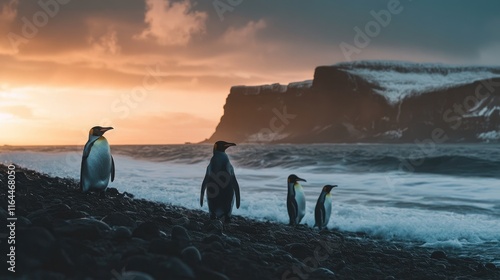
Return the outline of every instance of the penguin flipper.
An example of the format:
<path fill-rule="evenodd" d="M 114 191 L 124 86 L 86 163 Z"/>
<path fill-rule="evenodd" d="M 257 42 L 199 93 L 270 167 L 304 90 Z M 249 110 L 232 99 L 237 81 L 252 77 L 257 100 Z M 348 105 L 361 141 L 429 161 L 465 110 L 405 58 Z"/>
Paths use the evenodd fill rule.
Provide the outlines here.
<path fill-rule="evenodd" d="M 80 178 L 80 190 L 83 191 L 83 172 L 84 166 L 86 162 L 86 157 L 82 157 L 81 167 Z"/>
<path fill-rule="evenodd" d="M 86 165 L 86 161 L 90 153 L 92 147 L 97 138 L 91 141 L 90 139 L 86 144 L 85 144 L 83 152 L 81 165 L 80 180 L 80 190 L 84 191 L 83 190 L 83 171 Z"/>
<path fill-rule="evenodd" d="M 96 139 L 90 140 L 88 141 L 85 146 L 83 152 L 82 159 L 86 159 L 89 155 L 92 147 L 95 142 L 99 138 L 94 138 Z"/>
<path fill-rule="evenodd" d="M 228 163 L 228 168 L 230 175 L 230 185 L 233 189 L 235 193 L 236 199 L 236 208 L 239 209 L 240 205 L 240 192 L 239 185 L 237 181 L 236 177 L 234 173 L 234 169 L 230 163 Z"/>
<path fill-rule="evenodd" d="M 297 202 L 293 196 L 289 196 L 288 199 L 287 204 L 288 212 L 290 219 L 290 225 L 295 225 L 297 224 L 298 208 Z"/>
<path fill-rule="evenodd" d="M 323 204 L 322 204 L 318 206 L 315 212 L 315 218 L 316 222 L 315 222 L 319 229 L 321 230 L 323 226 L 325 219 L 326 212 L 325 208 Z"/>
<path fill-rule="evenodd" d="M 234 180 L 233 187 L 235 192 L 236 200 L 236 208 L 239 209 L 240 205 L 240 192 L 239 185 L 234 175 L 232 176 L 232 180 Z"/>
<path fill-rule="evenodd" d="M 111 155 L 111 164 L 112 162 L 111 169 L 111 182 L 113 182 L 115 177 L 115 166 L 113 157 Z"/>
<path fill-rule="evenodd" d="M 202 183 L 200 197 L 200 206 L 203 207 L 204 194 L 206 189 L 206 187 L 209 181 L 210 177 L 210 163 L 209 166 L 207 168 L 206 174 Z"/>

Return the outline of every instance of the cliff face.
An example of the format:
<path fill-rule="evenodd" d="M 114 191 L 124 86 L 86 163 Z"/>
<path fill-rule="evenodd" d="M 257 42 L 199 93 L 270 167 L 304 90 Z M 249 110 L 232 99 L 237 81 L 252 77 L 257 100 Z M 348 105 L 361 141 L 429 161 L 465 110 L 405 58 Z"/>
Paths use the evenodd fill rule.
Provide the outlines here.
<path fill-rule="evenodd" d="M 391 142 L 455 142 L 498 141 L 500 137 L 500 68 L 486 67 L 453 67 L 440 65 L 387 62 L 357 62 L 316 67 L 313 80 L 283 85 L 277 84 L 257 86 L 232 86 L 224 108 L 224 114 L 215 132 L 208 141 L 212 142 L 222 139 L 235 142 L 284 143 Z"/>

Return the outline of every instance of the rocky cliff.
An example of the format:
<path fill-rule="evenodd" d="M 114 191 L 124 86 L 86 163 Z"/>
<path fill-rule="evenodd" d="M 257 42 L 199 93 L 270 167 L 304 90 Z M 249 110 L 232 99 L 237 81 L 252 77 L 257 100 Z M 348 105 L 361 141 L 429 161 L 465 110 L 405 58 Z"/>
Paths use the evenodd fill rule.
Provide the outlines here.
<path fill-rule="evenodd" d="M 499 141 L 500 137 L 500 67 L 462 67 L 437 64 L 423 64 L 396 62 L 370 61 L 355 62 L 316 67 L 313 80 L 282 85 L 278 84 L 255 86 L 232 86 L 224 108 L 224 114 L 215 132 L 207 141 L 212 142 L 221 139 L 238 142 L 279 143 L 400 142 L 425 142 L 429 143 Z"/>

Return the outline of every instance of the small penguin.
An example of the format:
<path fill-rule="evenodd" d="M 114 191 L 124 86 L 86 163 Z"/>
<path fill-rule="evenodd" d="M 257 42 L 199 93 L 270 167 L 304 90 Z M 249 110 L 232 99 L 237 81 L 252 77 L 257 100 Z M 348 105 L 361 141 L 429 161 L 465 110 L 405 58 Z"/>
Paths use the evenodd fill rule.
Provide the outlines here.
<path fill-rule="evenodd" d="M 326 227 L 329 221 L 331 215 L 332 205 L 332 199 L 330 191 L 338 185 L 325 185 L 322 190 L 317 202 L 315 209 L 315 225 L 312 227 L 318 227 L 320 230 Z"/>
<path fill-rule="evenodd" d="M 229 223 L 231 219 L 231 215 L 234 203 L 236 199 L 236 208 L 240 208 L 240 192 L 239 185 L 235 176 L 234 170 L 225 151 L 229 147 L 236 146 L 236 144 L 223 141 L 218 141 L 214 144 L 213 151 L 213 155 L 207 168 L 205 176 L 201 186 L 200 205 L 203 206 L 204 194 L 206 190 L 207 194 L 207 199 L 210 216 L 212 220 L 225 217 L 225 222 Z"/>
<path fill-rule="evenodd" d="M 305 214 L 305 206 L 306 202 L 304 192 L 302 187 L 298 181 L 306 182 L 306 180 L 298 177 L 294 174 L 290 174 L 287 181 L 288 188 L 287 195 L 287 208 L 289 216 L 289 221 L 290 219 L 289 225 L 293 226 L 299 224 L 303 218 Z"/>
<path fill-rule="evenodd" d="M 81 166 L 80 187 L 83 192 L 93 191 L 104 192 L 108 185 L 109 181 L 113 182 L 115 175 L 115 167 L 113 158 L 111 154 L 110 147 L 107 140 L 103 135 L 106 131 L 113 129 L 112 127 L 105 127 L 95 126 L 89 130 L 89 138 L 84 148 L 83 153 Z"/>

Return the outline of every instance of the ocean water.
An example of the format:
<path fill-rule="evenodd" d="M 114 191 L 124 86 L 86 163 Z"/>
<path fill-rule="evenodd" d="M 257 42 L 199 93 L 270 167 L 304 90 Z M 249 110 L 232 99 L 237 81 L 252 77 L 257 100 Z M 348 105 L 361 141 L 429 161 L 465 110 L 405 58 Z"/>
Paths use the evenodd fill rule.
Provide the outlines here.
<path fill-rule="evenodd" d="M 227 152 L 233 164 L 241 189 L 241 209 L 234 209 L 233 214 L 257 219 L 288 223 L 286 207 L 286 178 L 293 173 L 308 180 L 303 184 L 307 199 L 307 213 L 302 223 L 314 225 L 314 206 L 324 184 L 338 184 L 338 188 L 333 189 L 333 204 L 332 215 L 328 227 L 353 232 L 364 232 L 375 238 L 411 243 L 419 246 L 450 250 L 464 256 L 477 257 L 500 265 L 500 145 L 464 144 L 421 147 L 416 145 L 354 144 L 320 144 L 314 145 L 240 145 L 229 148 Z M 134 194 L 138 197 L 208 211 L 206 202 L 201 209 L 199 202 L 200 188 L 211 153 L 212 145 L 156 145 L 152 146 L 112 146 L 116 167 L 116 179 L 110 186 Z M 5 147 L 0 147 L 0 162 L 6 164 L 12 163 L 55 176 L 79 179 L 79 175 L 82 147 Z"/>

